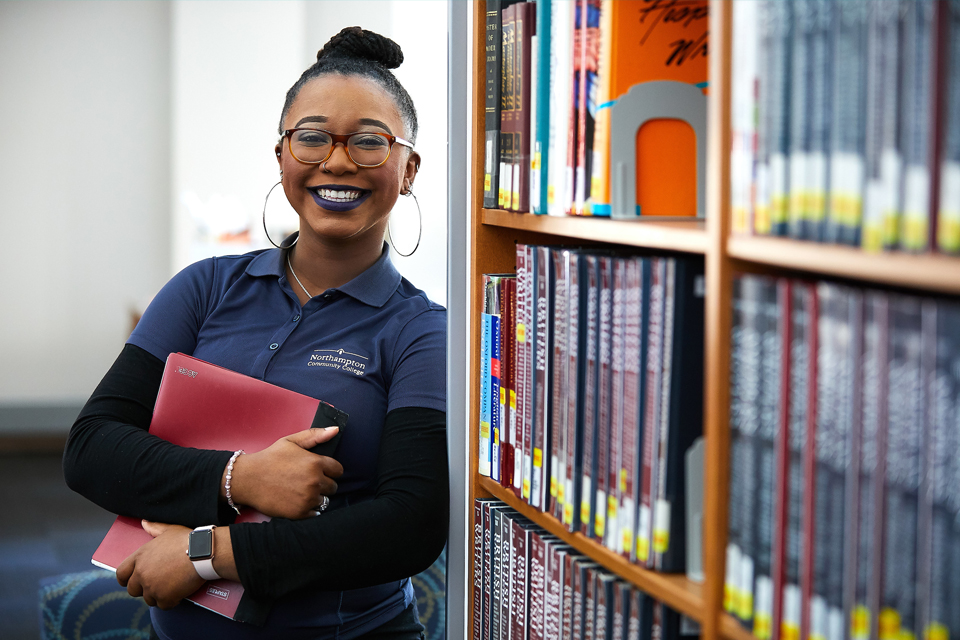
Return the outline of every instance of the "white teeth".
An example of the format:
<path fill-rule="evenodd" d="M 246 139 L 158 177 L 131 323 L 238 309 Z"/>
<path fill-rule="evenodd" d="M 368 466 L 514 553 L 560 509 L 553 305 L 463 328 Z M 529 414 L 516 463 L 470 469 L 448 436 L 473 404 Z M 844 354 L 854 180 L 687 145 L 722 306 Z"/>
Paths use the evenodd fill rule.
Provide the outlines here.
<path fill-rule="evenodd" d="M 361 191 L 347 190 L 318 189 L 318 192 L 321 198 L 336 202 L 349 202 L 355 200 L 361 196 Z"/>

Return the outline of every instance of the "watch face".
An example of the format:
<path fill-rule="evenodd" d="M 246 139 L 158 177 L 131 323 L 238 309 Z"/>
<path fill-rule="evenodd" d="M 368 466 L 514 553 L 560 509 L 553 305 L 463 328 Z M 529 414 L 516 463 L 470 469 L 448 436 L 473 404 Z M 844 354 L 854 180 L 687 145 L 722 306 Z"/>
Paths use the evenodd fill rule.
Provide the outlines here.
<path fill-rule="evenodd" d="M 188 554 L 191 560 L 200 560 L 208 558 L 212 556 L 213 548 L 213 530 L 204 530 L 190 532 L 189 539 Z"/>

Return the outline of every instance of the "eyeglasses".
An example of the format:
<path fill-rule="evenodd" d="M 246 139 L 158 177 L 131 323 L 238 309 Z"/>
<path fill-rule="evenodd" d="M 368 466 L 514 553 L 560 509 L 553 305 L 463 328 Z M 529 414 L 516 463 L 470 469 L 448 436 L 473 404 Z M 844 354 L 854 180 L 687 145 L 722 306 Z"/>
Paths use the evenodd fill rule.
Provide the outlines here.
<path fill-rule="evenodd" d="M 348 134 L 335 134 L 326 130 L 309 128 L 296 128 L 283 131 L 282 137 L 288 138 L 288 145 L 291 155 L 301 163 L 318 164 L 328 160 L 337 144 L 343 144 L 351 161 L 360 167 L 371 168 L 380 166 L 388 160 L 392 147 L 396 143 L 413 148 L 413 143 L 389 134 L 370 132 L 359 132 Z"/>

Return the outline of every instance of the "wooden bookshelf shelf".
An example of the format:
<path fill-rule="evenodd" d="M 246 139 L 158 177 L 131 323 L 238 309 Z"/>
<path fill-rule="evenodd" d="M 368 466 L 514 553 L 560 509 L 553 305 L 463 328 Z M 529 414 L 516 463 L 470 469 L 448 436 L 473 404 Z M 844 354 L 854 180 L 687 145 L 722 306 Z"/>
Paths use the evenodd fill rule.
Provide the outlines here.
<path fill-rule="evenodd" d="M 744 236 L 730 236 L 727 241 L 727 253 L 729 257 L 752 263 L 799 270 L 820 274 L 943 293 L 960 294 L 960 258 L 935 254 L 923 254 L 915 255 L 901 252 L 879 253 L 869 253 L 858 248 L 794 240 L 783 238 Z"/>
<path fill-rule="evenodd" d="M 699 623 L 703 623 L 704 605 L 702 594 L 702 585 L 692 581 L 682 574 L 664 574 L 641 568 L 592 540 L 579 533 L 571 533 L 556 519 L 535 509 L 489 478 L 481 476 L 478 485 L 491 496 L 504 502 L 523 516 L 536 522 L 540 526 L 618 576 Z"/>
<path fill-rule="evenodd" d="M 721 614 L 720 623 L 720 632 L 722 636 L 728 640 L 757 640 L 755 636 L 741 625 L 734 617 L 727 614 Z"/>
<path fill-rule="evenodd" d="M 708 240 L 704 222 L 700 220 L 612 220 L 608 218 L 543 216 L 517 213 L 496 209 L 483 209 L 481 222 L 486 225 L 533 232 L 590 241 L 701 254 L 707 253 Z"/>

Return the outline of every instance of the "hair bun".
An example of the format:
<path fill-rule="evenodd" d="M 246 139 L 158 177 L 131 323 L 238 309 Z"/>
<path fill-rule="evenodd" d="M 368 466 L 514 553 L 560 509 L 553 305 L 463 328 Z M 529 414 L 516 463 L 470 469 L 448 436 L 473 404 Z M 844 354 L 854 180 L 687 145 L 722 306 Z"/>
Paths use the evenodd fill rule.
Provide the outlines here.
<path fill-rule="evenodd" d="M 364 59 L 381 64 L 388 69 L 396 69 L 403 61 L 403 54 L 399 45 L 391 39 L 371 31 L 355 26 L 342 29 L 339 33 L 331 38 L 317 54 L 317 60 L 336 57 L 355 58 Z"/>

